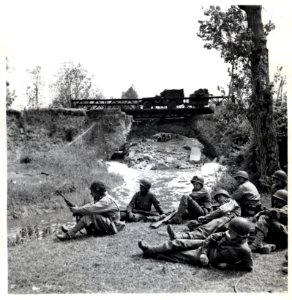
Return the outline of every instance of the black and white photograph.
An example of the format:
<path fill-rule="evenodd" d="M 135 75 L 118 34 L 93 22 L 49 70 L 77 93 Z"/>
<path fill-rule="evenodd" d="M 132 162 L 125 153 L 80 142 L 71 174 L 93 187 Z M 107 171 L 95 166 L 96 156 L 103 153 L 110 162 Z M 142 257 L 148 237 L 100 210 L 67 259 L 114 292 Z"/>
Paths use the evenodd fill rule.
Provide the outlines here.
<path fill-rule="evenodd" d="M 130 297 L 153 297 L 162 299 L 182 297 L 241 296 L 255 297 L 267 295 L 279 299 L 288 299 L 288 101 L 291 54 L 290 41 L 292 30 L 291 8 L 288 1 L 218 1 L 214 3 L 190 0 L 11 0 L 1 2 L 1 31 L 0 38 L 2 98 L 1 119 L 1 180 L 0 253 L 2 266 L 1 293 L 5 296 L 57 296 Z"/>

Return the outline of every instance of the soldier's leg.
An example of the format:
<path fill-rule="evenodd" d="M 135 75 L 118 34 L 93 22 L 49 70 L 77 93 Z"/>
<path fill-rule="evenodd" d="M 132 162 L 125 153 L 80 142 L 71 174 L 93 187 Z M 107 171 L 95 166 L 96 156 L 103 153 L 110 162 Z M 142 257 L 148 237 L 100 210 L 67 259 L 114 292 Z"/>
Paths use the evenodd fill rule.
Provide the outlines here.
<path fill-rule="evenodd" d="M 271 220 L 269 224 L 270 226 L 268 231 L 265 237 L 264 242 L 274 244 L 279 248 L 285 249 L 288 245 L 288 230 L 287 226 L 284 225 L 279 222 L 280 221 L 275 220 Z"/>
<path fill-rule="evenodd" d="M 270 229 L 270 219 L 269 217 L 265 215 L 261 215 L 258 220 L 256 224 L 255 232 L 255 236 L 254 240 L 250 246 L 250 249 L 254 252 L 261 252 L 259 253 L 267 254 L 275 250 L 276 246 L 274 244 L 270 244 L 264 245 L 264 241 Z"/>
<path fill-rule="evenodd" d="M 181 263 L 186 263 L 193 264 L 195 265 L 200 264 L 200 259 L 201 249 L 199 248 L 200 249 L 189 250 L 185 251 L 171 252 L 162 253 L 157 255 L 157 258 L 172 262 Z"/>
<path fill-rule="evenodd" d="M 78 223 L 71 229 L 69 230 L 65 233 L 65 231 L 63 234 L 59 234 L 55 235 L 61 240 L 71 239 L 74 238 L 77 233 L 78 232 L 84 228 L 85 228 L 91 224 L 92 224 L 92 219 L 88 216 L 82 216 Z"/>
<path fill-rule="evenodd" d="M 170 238 L 170 240 L 181 239 L 190 239 L 189 233 L 187 232 L 181 232 L 175 233 L 171 225 L 167 225 L 167 232 Z"/>
<path fill-rule="evenodd" d="M 92 225 L 93 223 L 94 229 L 94 234 L 97 235 L 105 235 L 117 233 L 114 225 L 110 219 L 104 216 L 100 215 L 94 215 Z"/>
<path fill-rule="evenodd" d="M 168 223 L 173 224 L 181 224 L 182 222 L 183 217 L 187 212 L 188 198 L 190 198 L 189 196 L 185 195 L 183 195 L 180 200 L 180 203 L 178 207 L 177 211 L 175 215 Z"/>
<path fill-rule="evenodd" d="M 128 215 L 127 217 L 127 221 L 130 222 L 138 222 L 145 219 L 145 216 L 141 214 L 137 213 L 133 213 L 132 212 L 131 217 L 130 219 Z"/>
<path fill-rule="evenodd" d="M 206 215 L 207 211 L 202 208 L 197 202 L 190 197 L 187 197 L 187 210 L 189 214 L 191 219 L 196 219 L 200 216 L 202 216 Z"/>
<path fill-rule="evenodd" d="M 226 224 L 230 219 L 229 217 L 223 217 L 215 219 L 214 219 L 207 223 L 198 227 L 196 230 L 189 232 L 188 233 L 191 239 L 205 239 L 210 235 L 213 233 L 217 232 L 220 228 Z"/>
<path fill-rule="evenodd" d="M 143 252 L 146 256 L 155 256 L 158 254 L 172 252 L 183 251 L 192 249 L 196 249 L 202 245 L 204 241 L 205 240 L 184 240 L 176 239 L 178 240 L 168 241 L 157 246 L 151 246 L 141 241 L 137 242 L 139 247 Z"/>

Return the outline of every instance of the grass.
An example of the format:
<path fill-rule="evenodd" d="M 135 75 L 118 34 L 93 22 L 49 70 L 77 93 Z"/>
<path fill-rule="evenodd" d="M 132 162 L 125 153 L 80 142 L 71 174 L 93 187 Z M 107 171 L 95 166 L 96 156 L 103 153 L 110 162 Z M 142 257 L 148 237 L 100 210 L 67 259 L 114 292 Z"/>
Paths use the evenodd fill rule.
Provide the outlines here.
<path fill-rule="evenodd" d="M 75 204 L 82 204 L 91 198 L 89 193 L 85 193 L 92 181 L 99 179 L 103 181 L 110 188 L 114 187 L 122 182 L 122 178 L 117 175 L 108 173 L 103 162 L 97 159 L 97 154 L 94 150 L 80 148 L 60 147 L 47 152 L 30 151 L 29 156 L 32 160 L 28 163 L 21 163 L 20 160 L 12 162 L 10 161 L 8 165 L 8 212 L 17 217 L 21 214 L 21 209 L 25 206 L 36 206 L 43 209 L 56 209 L 64 207 L 66 205 L 54 196 L 57 189 L 64 194 L 68 193 L 72 194 Z"/>
<path fill-rule="evenodd" d="M 92 237 L 80 237 L 73 241 L 60 242 L 52 235 L 42 240 L 34 240 L 29 243 L 8 248 L 8 292 L 12 294 L 81 293 L 162 293 L 217 292 L 234 293 L 234 286 L 238 281 L 237 292 L 287 292 L 287 275 L 281 274 L 281 265 L 284 260 L 285 251 L 277 251 L 269 255 L 254 254 L 254 270 L 250 273 L 230 271 L 222 271 L 212 268 L 205 268 L 183 264 L 179 264 L 143 258 L 137 244 L 138 239 L 142 239 L 149 243 L 156 244 L 166 240 L 165 226 L 158 230 L 152 230 L 146 222 L 136 224 L 128 224 L 124 230 L 116 235 L 96 238 Z"/>

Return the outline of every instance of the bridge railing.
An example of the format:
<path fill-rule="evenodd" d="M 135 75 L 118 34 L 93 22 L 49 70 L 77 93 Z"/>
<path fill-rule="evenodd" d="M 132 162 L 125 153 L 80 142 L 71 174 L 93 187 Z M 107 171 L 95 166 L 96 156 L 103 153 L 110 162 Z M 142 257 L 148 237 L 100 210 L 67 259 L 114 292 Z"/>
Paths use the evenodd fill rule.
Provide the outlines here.
<path fill-rule="evenodd" d="M 143 105 L 146 100 L 153 100 L 153 107 L 158 109 L 167 106 L 167 101 L 177 101 L 177 108 L 184 107 L 184 108 L 189 107 L 201 107 L 208 106 L 209 102 L 209 99 L 218 99 L 231 98 L 227 96 L 210 96 L 197 98 L 192 97 L 176 98 L 164 98 L 162 104 L 156 104 L 155 100 L 157 100 L 155 97 L 151 98 L 119 99 L 121 98 L 105 99 L 71 99 L 71 108 L 79 108 L 84 107 L 88 109 L 92 108 L 93 109 L 102 109 L 114 107 L 118 107 L 128 109 L 143 109 Z"/>

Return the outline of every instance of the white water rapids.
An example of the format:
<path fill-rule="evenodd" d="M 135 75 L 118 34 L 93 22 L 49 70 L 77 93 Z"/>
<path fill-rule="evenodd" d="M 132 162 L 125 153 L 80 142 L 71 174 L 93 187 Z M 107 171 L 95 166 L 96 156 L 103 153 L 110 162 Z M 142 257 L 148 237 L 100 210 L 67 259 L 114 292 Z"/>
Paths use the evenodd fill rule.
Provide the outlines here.
<path fill-rule="evenodd" d="M 118 162 L 112 161 L 107 163 L 108 171 L 111 173 L 115 173 L 120 175 L 124 178 L 124 182 L 122 186 L 118 186 L 110 192 L 118 201 L 122 207 L 126 206 L 130 201 L 135 192 L 139 191 L 139 180 L 143 178 L 152 182 L 151 192 L 153 192 L 161 202 L 162 206 L 165 208 L 175 208 L 178 206 L 180 197 L 184 194 L 190 193 L 192 189 L 191 178 L 196 174 L 204 175 L 205 185 L 210 193 L 213 187 L 220 178 L 225 167 L 217 163 L 213 162 L 207 163 L 198 168 L 188 169 L 183 170 L 179 169 L 169 170 L 138 170 L 127 167 L 127 165 Z M 165 207 L 166 202 L 169 207 Z"/>

